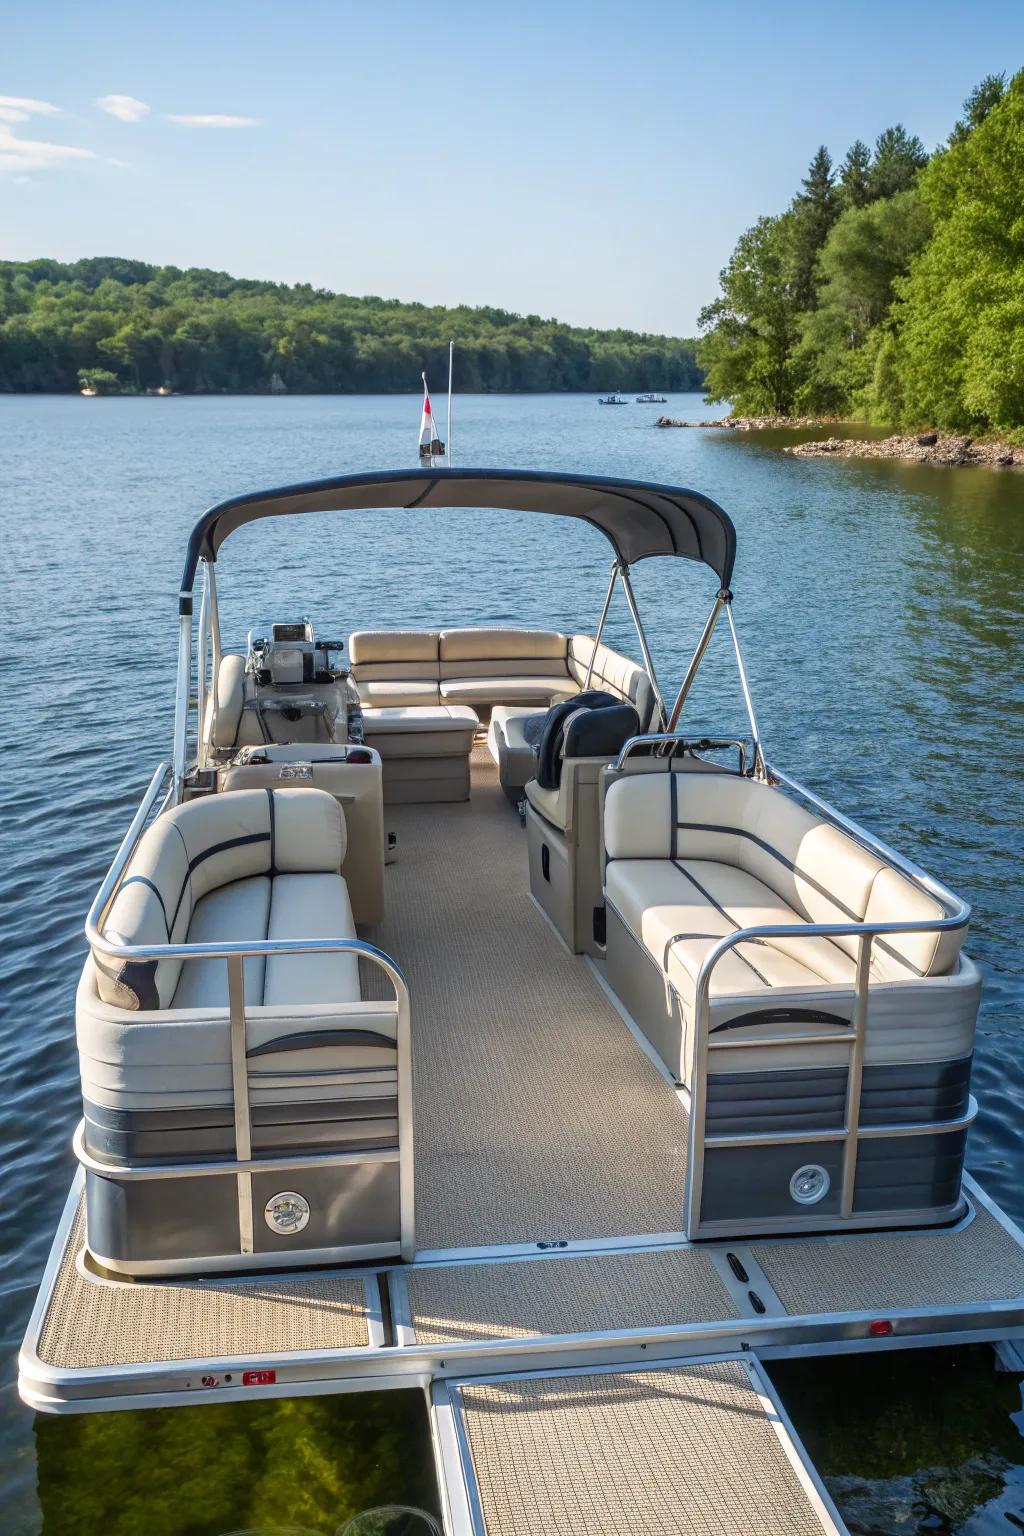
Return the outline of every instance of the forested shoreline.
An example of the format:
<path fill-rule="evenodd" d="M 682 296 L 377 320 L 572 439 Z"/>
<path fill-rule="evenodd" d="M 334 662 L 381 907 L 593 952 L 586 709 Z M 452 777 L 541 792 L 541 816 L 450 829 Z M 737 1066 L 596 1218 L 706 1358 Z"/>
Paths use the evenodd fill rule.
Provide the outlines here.
<path fill-rule="evenodd" d="M 796 196 L 784 213 L 762 218 L 742 235 L 721 277 L 721 295 L 701 313 L 698 358 L 705 368 L 708 398 L 729 401 L 738 415 L 843 417 L 908 429 L 937 428 L 1024 438 L 1024 97 L 1024 70 L 1011 78 L 991 74 L 972 92 L 946 142 L 929 156 L 920 139 L 898 124 L 879 135 L 873 150 L 858 139 L 837 168 L 826 146 L 820 146 Z"/>
<path fill-rule="evenodd" d="M 174 392 L 189 393 L 338 393 L 415 391 L 423 369 L 438 390 L 447 379 L 449 338 L 456 342 L 456 385 L 460 391 L 693 390 L 703 387 L 695 341 L 626 331 L 585 329 L 493 308 L 432 307 L 373 297 L 352 297 L 311 287 L 233 278 L 225 273 L 104 257 L 65 263 L 47 260 L 0 262 L 0 392 L 65 392 L 87 387 L 98 393 Z"/>

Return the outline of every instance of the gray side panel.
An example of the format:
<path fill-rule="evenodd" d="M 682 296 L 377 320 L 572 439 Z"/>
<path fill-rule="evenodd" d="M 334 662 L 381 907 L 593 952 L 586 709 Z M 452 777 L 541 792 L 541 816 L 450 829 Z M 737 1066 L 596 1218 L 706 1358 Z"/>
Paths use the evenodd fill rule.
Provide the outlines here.
<path fill-rule="evenodd" d="M 234 1154 L 234 1121 L 229 1107 L 131 1111 L 115 1110 L 85 1102 L 85 1133 L 88 1150 L 103 1159 L 126 1163 L 168 1160 L 201 1160 Z M 340 1147 L 350 1150 L 397 1145 L 397 1104 L 393 1097 L 252 1106 L 253 1149 L 255 1154 Z"/>
<path fill-rule="evenodd" d="M 959 1198 L 967 1133 L 966 1129 L 944 1134 L 862 1140 L 859 1144 L 853 1210 L 859 1215 L 868 1212 L 953 1206 Z"/>
<path fill-rule="evenodd" d="M 847 1073 L 843 1066 L 760 1072 L 717 1072 L 708 1076 L 707 1126 L 709 1134 L 785 1131 L 813 1128 L 832 1129 L 844 1124 Z M 860 1124 L 865 1126 L 958 1119 L 967 1114 L 971 1071 L 971 1056 L 954 1061 L 868 1066 L 863 1070 Z"/>
<path fill-rule="evenodd" d="M 88 1244 L 93 1253 L 123 1265 L 221 1257 L 239 1254 L 236 1176 L 122 1182 L 89 1173 L 86 1180 Z M 302 1250 L 396 1241 L 399 1233 L 399 1164 L 393 1162 L 356 1164 L 253 1175 L 254 1240 L 256 1253 L 280 1252 L 283 1261 L 301 1261 Z M 295 1190 L 308 1200 L 312 1211 L 307 1226 L 293 1237 L 271 1232 L 262 1215 L 267 1201 L 283 1190 Z"/>
<path fill-rule="evenodd" d="M 775 1146 L 769 1145 L 732 1148 L 708 1148 L 705 1153 L 701 1221 L 788 1218 L 802 1215 L 811 1227 L 816 1217 L 838 1215 L 840 1207 L 842 1156 L 841 1144 L 833 1142 Z M 822 1166 L 829 1175 L 830 1187 L 827 1194 L 813 1206 L 801 1205 L 790 1195 L 790 1181 L 796 1170 L 808 1164 Z"/>
<path fill-rule="evenodd" d="M 863 1073 L 860 1122 L 863 1126 L 923 1121 L 960 1119 L 967 1113 L 969 1102 L 972 1055 L 955 1060 L 884 1066 L 866 1066 Z"/>
<path fill-rule="evenodd" d="M 840 1128 L 844 1122 L 847 1070 L 842 1066 L 769 1072 L 710 1073 L 707 1080 L 707 1134 L 784 1131 L 810 1128 L 825 1129 Z"/>
<path fill-rule="evenodd" d="M 676 1080 L 680 1081 L 684 1029 L 679 1002 L 674 991 L 670 993 L 671 1013 L 666 1007 L 666 989 L 662 972 L 624 924 L 612 906 L 607 905 L 606 956 L 608 981 L 635 1022 L 643 1032 Z"/>

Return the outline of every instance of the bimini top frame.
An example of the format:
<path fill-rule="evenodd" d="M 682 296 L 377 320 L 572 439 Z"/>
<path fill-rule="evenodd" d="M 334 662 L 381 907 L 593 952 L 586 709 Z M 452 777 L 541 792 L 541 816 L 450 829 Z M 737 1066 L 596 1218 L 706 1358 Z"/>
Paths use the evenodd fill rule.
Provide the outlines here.
<path fill-rule="evenodd" d="M 705 564 L 715 572 L 723 589 L 730 585 L 735 555 L 735 529 L 727 514 L 710 499 L 691 490 L 654 483 L 531 470 L 461 469 L 404 470 L 356 474 L 246 494 L 215 505 L 197 522 L 189 542 L 181 588 L 183 599 L 192 592 L 200 560 L 213 561 L 227 536 L 242 525 L 266 517 L 324 511 L 350 511 L 376 509 L 481 508 L 531 512 L 581 519 L 598 528 L 611 542 L 618 562 L 625 567 L 652 556 L 679 556 Z"/>
<path fill-rule="evenodd" d="M 330 511 L 449 509 L 457 508 L 523 511 L 580 519 L 604 534 L 615 551 L 609 588 L 595 639 L 601 640 L 616 580 L 622 584 L 657 702 L 658 725 L 674 732 L 686 697 L 723 607 L 729 614 L 741 682 L 753 736 L 756 769 L 763 769 L 763 754 L 731 611 L 731 582 L 736 550 L 736 531 L 727 514 L 709 498 L 686 488 L 615 478 L 518 469 L 431 469 L 356 474 L 246 494 L 217 504 L 201 517 L 190 537 L 179 597 L 180 639 L 174 750 L 174 798 L 181 798 L 186 770 L 186 722 L 191 700 L 193 588 L 201 564 L 204 572 L 199 628 L 198 701 L 200 722 L 206 706 L 208 656 L 216 673 L 220 658 L 220 637 L 214 569 L 220 547 L 233 530 L 266 517 Z M 701 640 L 671 710 L 666 708 L 630 582 L 629 566 L 655 556 L 674 556 L 705 565 L 718 577 L 719 589 Z"/>

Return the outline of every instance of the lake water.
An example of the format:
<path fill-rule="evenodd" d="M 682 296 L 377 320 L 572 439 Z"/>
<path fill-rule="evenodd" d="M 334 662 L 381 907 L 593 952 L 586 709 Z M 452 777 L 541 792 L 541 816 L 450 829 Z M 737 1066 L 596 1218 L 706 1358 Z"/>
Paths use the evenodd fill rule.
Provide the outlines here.
<path fill-rule="evenodd" d="M 72 1015 L 85 911 L 157 759 L 169 753 L 176 642 L 176 595 L 188 529 L 206 505 L 238 491 L 353 470 L 414 464 L 418 398 L 110 399 L 0 397 L 0 515 L 7 565 L 4 734 L 0 1062 L 4 1235 L 0 1260 L 0 1530 L 13 1533 L 209 1536 L 253 1526 L 333 1532 L 368 1504 L 433 1502 L 422 1403 L 408 1394 L 34 1421 L 15 1396 L 15 1355 L 72 1170 L 68 1139 L 79 1112 Z M 455 462 L 584 470 L 687 484 L 718 499 L 739 528 L 735 608 L 769 756 L 964 894 L 976 909 L 970 946 L 987 978 L 974 1082 L 982 1108 L 968 1148 L 969 1167 L 1013 1216 L 1024 1219 L 1024 1168 L 1020 858 L 1022 851 L 1024 479 L 1012 472 L 931 469 L 876 461 L 803 461 L 781 454 L 781 435 L 652 429 L 660 410 L 694 421 L 708 413 L 698 396 L 673 397 L 666 407 L 598 408 L 592 396 L 458 399 Z M 610 562 L 606 543 L 584 524 L 462 511 L 267 521 L 233 535 L 218 564 L 224 634 L 240 645 L 251 622 L 308 613 L 324 634 L 377 625 L 504 622 L 592 628 L 599 613 Z M 1023 1528 L 1019 1383 L 995 1372 L 987 1349 L 779 1367 L 785 1398 L 852 1523 L 861 1531 L 991 1533 Z M 634 579 L 662 684 L 673 691 L 715 593 L 711 573 L 679 561 L 647 561 Z M 694 726 L 731 734 L 746 728 L 722 633 L 687 711 Z M 610 621 L 610 642 L 636 652 L 625 610 Z"/>

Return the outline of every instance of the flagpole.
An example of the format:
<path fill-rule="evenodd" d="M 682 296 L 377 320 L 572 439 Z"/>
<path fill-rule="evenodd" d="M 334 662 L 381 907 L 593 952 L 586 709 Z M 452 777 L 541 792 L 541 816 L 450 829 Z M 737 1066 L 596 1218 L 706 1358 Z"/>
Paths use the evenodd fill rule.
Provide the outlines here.
<path fill-rule="evenodd" d="M 452 467 L 452 395 L 454 341 L 450 338 L 449 349 L 448 398 L 447 409 L 447 438 L 446 443 L 448 462 L 448 467 Z"/>

